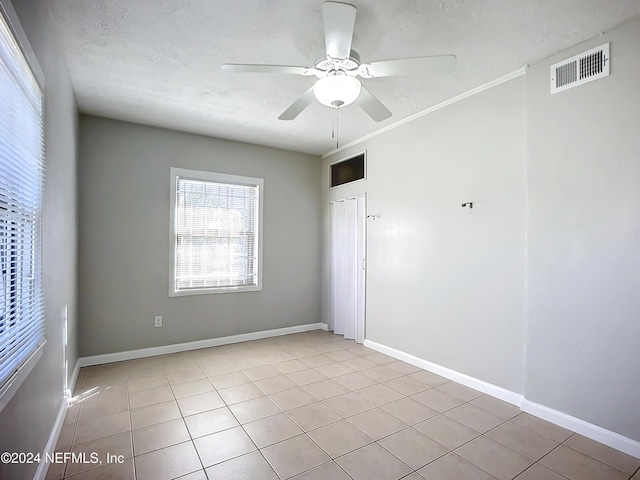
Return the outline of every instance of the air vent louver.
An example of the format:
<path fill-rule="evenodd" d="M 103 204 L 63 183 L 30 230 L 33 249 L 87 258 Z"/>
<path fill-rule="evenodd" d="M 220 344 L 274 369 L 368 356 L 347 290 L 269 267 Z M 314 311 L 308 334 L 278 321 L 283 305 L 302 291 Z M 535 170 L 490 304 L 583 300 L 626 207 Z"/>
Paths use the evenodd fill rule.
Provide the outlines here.
<path fill-rule="evenodd" d="M 610 65 L 609 56 L 609 42 L 603 45 L 555 64 L 551 66 L 550 70 L 551 78 L 551 94 L 557 93 L 598 79 L 609 75 L 609 69 Z"/>

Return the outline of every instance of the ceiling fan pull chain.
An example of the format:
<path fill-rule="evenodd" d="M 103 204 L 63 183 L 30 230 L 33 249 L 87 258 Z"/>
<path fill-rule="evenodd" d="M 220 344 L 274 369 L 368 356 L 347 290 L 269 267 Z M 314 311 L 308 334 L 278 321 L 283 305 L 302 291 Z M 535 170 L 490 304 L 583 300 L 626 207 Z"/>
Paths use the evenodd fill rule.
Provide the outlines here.
<path fill-rule="evenodd" d="M 335 126 L 336 136 L 335 134 L 336 142 L 336 149 L 340 148 L 339 147 L 339 130 L 338 117 L 339 107 L 336 107 L 335 123 L 336 127 Z"/>

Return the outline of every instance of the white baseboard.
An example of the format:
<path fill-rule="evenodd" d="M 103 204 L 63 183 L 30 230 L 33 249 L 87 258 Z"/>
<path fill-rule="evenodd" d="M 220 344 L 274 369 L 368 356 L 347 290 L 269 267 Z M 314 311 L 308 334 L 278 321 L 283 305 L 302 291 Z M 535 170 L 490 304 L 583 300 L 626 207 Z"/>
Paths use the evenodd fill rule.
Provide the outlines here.
<path fill-rule="evenodd" d="M 320 325 L 320 329 L 324 330 L 325 331 L 329 331 L 329 328 L 327 323 L 320 322 L 322 323 L 318 324 Z"/>
<path fill-rule="evenodd" d="M 364 340 L 364 346 L 424 369 L 517 406 L 523 411 L 554 424 L 577 433 L 615 449 L 640 459 L 640 442 L 631 439 L 580 419 L 527 400 L 521 395 L 503 388 L 450 369 L 398 350 L 369 340 Z"/>
<path fill-rule="evenodd" d="M 640 442 L 631 439 L 606 429 L 572 416 L 528 400 L 524 399 L 521 406 L 523 411 L 584 436 L 635 457 L 640 459 Z"/>
<path fill-rule="evenodd" d="M 71 392 L 74 390 L 80 368 L 80 359 L 76 363 L 69 382 L 66 394 L 63 398 L 53 427 L 46 445 L 42 454 L 42 460 L 39 464 L 34 476 L 34 480 L 45 480 L 50 463 L 45 460 L 48 454 L 52 454 L 54 451 L 61 431 L 63 426 L 71 396 Z"/>
<path fill-rule="evenodd" d="M 79 359 L 81 367 L 97 365 L 121 361 L 193 350 L 248 341 L 272 337 L 323 329 L 322 323 L 315 323 L 282 328 L 216 338 L 163 346 L 145 348 L 141 349 L 84 357 Z"/>
<path fill-rule="evenodd" d="M 401 351 L 369 340 L 364 340 L 364 346 L 436 374 L 487 394 L 514 405 L 520 407 L 523 397 L 522 395 L 456 371 L 428 361 Z"/>

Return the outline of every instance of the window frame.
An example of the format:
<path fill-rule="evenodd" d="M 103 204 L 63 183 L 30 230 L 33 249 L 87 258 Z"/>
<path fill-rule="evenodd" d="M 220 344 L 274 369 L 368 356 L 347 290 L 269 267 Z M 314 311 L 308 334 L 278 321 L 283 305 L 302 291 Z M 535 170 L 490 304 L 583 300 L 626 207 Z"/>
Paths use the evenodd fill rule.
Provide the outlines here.
<path fill-rule="evenodd" d="M 365 182 L 367 179 L 368 161 L 367 150 L 365 149 L 341 158 L 328 164 L 327 167 L 327 186 L 328 190 L 331 190 L 361 182 Z M 348 161 L 360 155 L 364 155 L 364 177 L 344 183 L 338 185 L 332 186 L 332 167 L 337 164 Z"/>
<path fill-rule="evenodd" d="M 36 56 L 21 25 L 18 17 L 10 2 L 0 0 L 0 13 L 32 74 L 41 91 L 43 106 L 41 113 L 41 123 L 43 130 L 43 137 L 46 136 L 46 124 L 45 113 L 46 109 L 45 78 Z M 43 316 L 41 320 L 44 326 L 43 336 L 38 345 L 29 352 L 15 370 L 0 386 L 0 412 L 2 412 L 42 357 L 47 340 L 46 327 L 46 314 L 43 309 Z M 44 197 L 40 206 L 39 219 L 40 250 L 38 259 L 40 264 L 39 268 L 40 276 L 39 287 L 41 291 L 41 296 L 44 296 L 43 272 L 44 258 L 43 246 L 44 238 L 43 219 L 45 215 Z M 43 145 L 43 168 L 46 168 L 46 138 Z M 44 170 L 42 174 L 43 194 L 46 188 L 46 180 Z"/>
<path fill-rule="evenodd" d="M 263 213 L 264 179 L 260 178 L 188 169 L 176 167 L 171 167 L 170 172 L 170 228 L 169 237 L 170 254 L 169 277 L 169 297 L 178 297 L 196 295 L 251 292 L 262 290 L 263 255 Z M 213 182 L 232 185 L 255 186 L 258 190 L 258 211 L 256 225 L 257 232 L 255 236 L 257 247 L 257 285 L 247 286 L 206 287 L 197 289 L 181 290 L 176 290 L 176 265 L 177 257 L 176 253 L 177 233 L 177 177 L 179 177 L 208 182 Z"/>

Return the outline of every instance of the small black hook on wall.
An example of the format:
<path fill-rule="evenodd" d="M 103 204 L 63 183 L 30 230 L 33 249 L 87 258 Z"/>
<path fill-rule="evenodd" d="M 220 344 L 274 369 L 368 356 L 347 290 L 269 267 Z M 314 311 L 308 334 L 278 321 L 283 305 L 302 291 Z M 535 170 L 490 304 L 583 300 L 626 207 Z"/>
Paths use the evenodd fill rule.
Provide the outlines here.
<path fill-rule="evenodd" d="M 461 205 L 463 208 L 469 206 L 470 209 L 473 208 L 473 202 L 465 202 L 467 203 L 462 203 Z"/>

